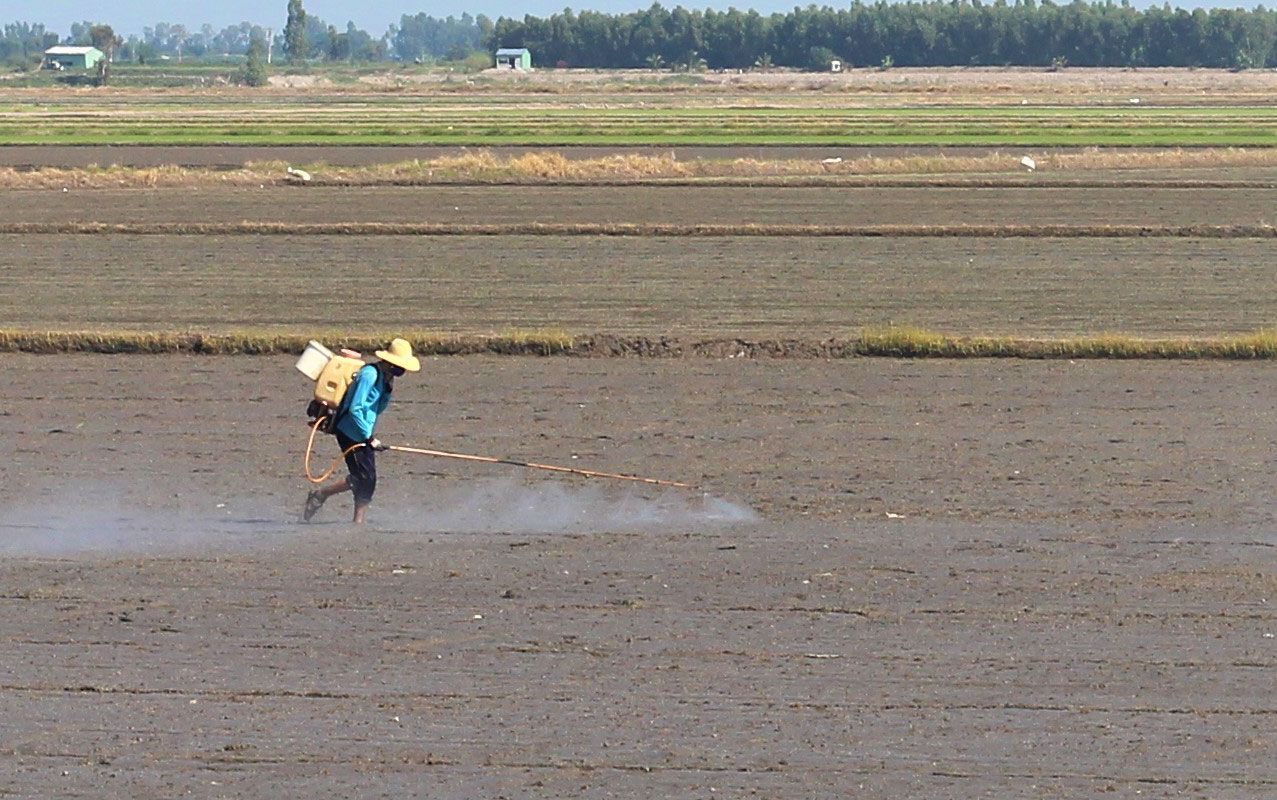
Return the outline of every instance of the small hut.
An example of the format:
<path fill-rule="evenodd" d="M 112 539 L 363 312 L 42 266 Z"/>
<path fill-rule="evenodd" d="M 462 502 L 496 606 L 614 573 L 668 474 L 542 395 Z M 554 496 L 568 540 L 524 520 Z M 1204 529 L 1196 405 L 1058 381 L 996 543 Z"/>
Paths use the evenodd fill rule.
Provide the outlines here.
<path fill-rule="evenodd" d="M 54 46 L 44 51 L 45 64 L 54 65 L 53 69 L 79 69 L 84 70 L 93 69 L 106 55 L 96 47 L 88 46 Z"/>
<path fill-rule="evenodd" d="M 500 69 L 529 70 L 533 67 L 530 51 L 525 48 L 500 48 L 495 53 L 496 67 Z"/>

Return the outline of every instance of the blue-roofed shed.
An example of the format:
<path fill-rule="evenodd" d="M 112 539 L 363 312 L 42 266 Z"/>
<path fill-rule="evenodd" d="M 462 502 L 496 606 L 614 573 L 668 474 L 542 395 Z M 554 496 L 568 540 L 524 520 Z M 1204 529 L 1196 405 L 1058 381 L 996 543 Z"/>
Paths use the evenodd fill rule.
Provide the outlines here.
<path fill-rule="evenodd" d="M 532 68 L 531 52 L 525 48 L 499 48 L 495 55 L 497 68 L 502 68 L 522 70 L 528 70 Z"/>

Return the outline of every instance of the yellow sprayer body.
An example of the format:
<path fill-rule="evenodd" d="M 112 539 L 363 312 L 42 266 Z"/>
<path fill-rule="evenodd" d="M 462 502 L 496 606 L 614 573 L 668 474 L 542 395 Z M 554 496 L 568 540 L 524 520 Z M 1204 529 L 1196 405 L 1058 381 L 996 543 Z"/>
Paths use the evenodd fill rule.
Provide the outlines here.
<path fill-rule="evenodd" d="M 360 359 L 334 355 L 325 365 L 321 371 L 315 385 L 315 400 L 328 407 L 334 409 L 339 407 L 346 392 L 358 373 L 366 364 Z"/>
<path fill-rule="evenodd" d="M 314 399 L 319 405 L 331 410 L 339 408 L 346 392 L 358 372 L 365 364 L 354 351 L 342 350 L 340 355 L 334 353 L 317 341 L 312 340 L 308 344 L 295 365 L 298 370 L 315 382 Z"/>

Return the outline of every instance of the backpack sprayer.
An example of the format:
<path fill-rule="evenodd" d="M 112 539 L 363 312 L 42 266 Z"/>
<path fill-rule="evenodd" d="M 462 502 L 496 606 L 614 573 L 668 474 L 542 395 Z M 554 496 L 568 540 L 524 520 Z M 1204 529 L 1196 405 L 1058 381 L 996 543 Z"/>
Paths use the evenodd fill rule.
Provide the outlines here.
<path fill-rule="evenodd" d="M 342 348 L 340 355 L 334 353 L 319 342 L 311 340 L 296 363 L 296 368 L 315 383 L 313 397 L 306 408 L 312 424 L 325 433 L 331 433 L 346 392 L 358 373 L 365 365 L 360 353 Z"/>
<path fill-rule="evenodd" d="M 319 342 L 311 340 L 295 364 L 296 368 L 315 383 L 313 395 L 307 407 L 311 430 L 303 461 L 306 477 L 313 483 L 322 483 L 336 471 L 345 455 L 368 443 L 356 443 L 339 455 L 322 475 L 316 476 L 312 473 L 310 462 L 315 436 L 319 432 L 331 433 L 340 413 L 345 395 L 360 369 L 366 366 L 360 353 L 345 348 L 335 354 Z M 589 477 L 600 477 L 691 489 L 690 484 L 621 474 L 543 464 L 518 460 L 392 445 L 381 447 L 387 450 L 439 457 L 506 465 L 574 474 Z"/>

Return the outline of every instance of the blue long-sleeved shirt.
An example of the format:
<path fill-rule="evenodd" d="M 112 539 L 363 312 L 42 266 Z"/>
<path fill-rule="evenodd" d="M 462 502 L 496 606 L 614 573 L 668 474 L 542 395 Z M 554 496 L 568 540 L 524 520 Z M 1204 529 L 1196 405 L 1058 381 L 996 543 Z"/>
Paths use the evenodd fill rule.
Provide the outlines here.
<path fill-rule="evenodd" d="M 389 403 L 391 392 L 387 390 L 386 381 L 381 371 L 374 365 L 365 366 L 358 372 L 354 381 L 347 390 L 347 396 L 344 401 L 345 412 L 340 415 L 336 426 L 339 431 L 356 441 L 366 441 L 373 437 L 378 415 L 383 412 Z"/>

